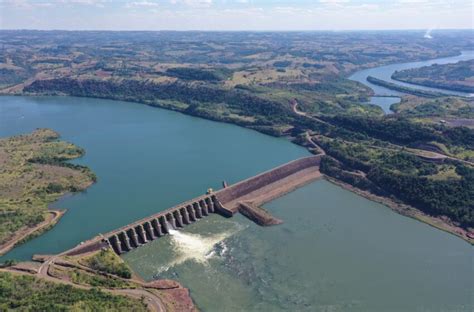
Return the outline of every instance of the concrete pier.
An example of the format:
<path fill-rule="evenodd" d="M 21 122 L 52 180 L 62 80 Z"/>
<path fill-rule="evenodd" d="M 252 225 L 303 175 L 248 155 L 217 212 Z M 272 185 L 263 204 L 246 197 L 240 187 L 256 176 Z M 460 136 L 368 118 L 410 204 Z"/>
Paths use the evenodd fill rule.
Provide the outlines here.
<path fill-rule="evenodd" d="M 207 203 L 203 200 L 200 200 L 202 201 L 199 201 L 199 205 L 200 205 L 203 216 L 207 216 L 209 215 Z"/>
<path fill-rule="evenodd" d="M 147 243 L 148 241 L 146 237 L 144 229 L 142 224 L 140 224 L 135 228 L 136 230 L 136 234 L 137 232 L 138 238 L 140 243 L 143 244 Z"/>
<path fill-rule="evenodd" d="M 128 236 L 125 231 L 123 231 L 118 235 L 120 242 L 122 242 L 125 247 L 126 248 L 122 248 L 123 250 L 128 251 L 132 250 L 132 248 L 130 240 Z"/>
<path fill-rule="evenodd" d="M 120 241 L 117 235 L 115 235 L 110 238 L 110 242 L 113 249 L 119 255 L 123 253 L 123 252 Z"/>
<path fill-rule="evenodd" d="M 156 238 L 153 232 L 153 230 L 150 222 L 145 222 L 143 225 L 145 233 L 145 235 L 147 239 L 147 241 L 151 241 L 155 239 Z"/>
<path fill-rule="evenodd" d="M 195 213 L 197 219 L 201 219 L 202 217 L 202 211 L 200 206 L 198 202 L 194 203 L 193 205 Z"/>
<path fill-rule="evenodd" d="M 186 205 L 186 209 L 188 212 L 190 221 L 193 222 L 197 221 L 196 220 L 196 218 L 194 210 L 192 205 L 188 205 L 187 207 Z"/>
<path fill-rule="evenodd" d="M 206 198 L 205 201 L 207 202 L 209 210 L 210 213 L 214 213 L 215 211 L 214 204 L 215 196 L 213 200 L 213 198 Z"/>
<path fill-rule="evenodd" d="M 175 210 L 173 213 L 174 217 L 177 227 L 183 227 L 183 223 L 182 216 L 179 210 Z"/>
<path fill-rule="evenodd" d="M 135 248 L 141 245 L 138 240 L 137 235 L 134 228 L 132 228 L 127 231 L 127 234 L 130 239 L 130 240 L 132 247 L 136 247 Z"/>
<path fill-rule="evenodd" d="M 185 209 L 187 208 L 182 208 L 181 207 L 180 212 L 183 218 L 183 222 L 186 226 L 187 225 L 191 223 L 189 219 L 189 215 L 187 210 Z"/>
<path fill-rule="evenodd" d="M 168 223 L 165 216 L 161 216 L 159 220 L 160 220 L 160 223 L 163 230 L 163 233 L 168 234 L 169 232 Z"/>
<path fill-rule="evenodd" d="M 227 187 L 216 192 L 212 192 L 186 202 L 103 235 L 88 242 L 89 246 L 78 246 L 72 249 L 71 253 L 77 254 L 84 250 L 89 250 L 91 246 L 103 246 L 108 244 L 118 254 L 122 254 L 165 235 L 169 233 L 171 227 L 175 229 L 180 228 L 206 217 L 213 213 L 217 213 L 228 218 L 238 212 L 242 202 L 248 203 L 248 207 L 255 206 L 251 212 L 252 216 L 257 215 L 259 205 L 294 189 L 304 184 L 312 181 L 320 176 L 319 170 L 320 156 L 312 156 L 299 159 Z M 247 215 L 250 210 L 246 209 Z"/>
<path fill-rule="evenodd" d="M 172 213 L 168 213 L 166 216 L 166 219 L 170 226 L 174 229 L 176 229 L 177 228 L 176 223 L 176 221 Z"/>
<path fill-rule="evenodd" d="M 164 235 L 160 224 L 157 218 L 154 218 L 151 223 L 157 237 L 160 237 Z"/>

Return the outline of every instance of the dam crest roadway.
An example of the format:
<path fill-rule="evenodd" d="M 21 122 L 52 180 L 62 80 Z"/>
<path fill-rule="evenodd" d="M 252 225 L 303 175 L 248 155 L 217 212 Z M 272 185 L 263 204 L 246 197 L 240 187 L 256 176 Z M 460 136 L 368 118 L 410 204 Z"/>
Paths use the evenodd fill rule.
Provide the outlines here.
<path fill-rule="evenodd" d="M 278 224 L 282 221 L 275 218 L 259 206 L 296 189 L 321 177 L 319 170 L 321 155 L 315 155 L 298 159 L 229 186 L 224 183 L 224 188 L 215 192 L 211 190 L 206 194 L 180 204 L 107 233 L 99 235 L 63 253 L 67 255 L 77 255 L 110 246 L 119 255 L 127 252 L 156 239 L 168 234 L 171 229 L 182 228 L 201 219 L 213 213 L 219 214 L 225 217 L 231 217 L 238 212 L 240 212 L 259 225 L 269 225 Z"/>

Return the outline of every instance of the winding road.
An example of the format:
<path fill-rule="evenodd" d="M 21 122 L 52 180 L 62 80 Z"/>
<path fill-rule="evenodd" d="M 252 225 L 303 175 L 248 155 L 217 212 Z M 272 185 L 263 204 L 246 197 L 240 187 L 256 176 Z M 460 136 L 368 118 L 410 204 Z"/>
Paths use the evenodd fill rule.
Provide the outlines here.
<path fill-rule="evenodd" d="M 10 250 L 15 247 L 16 244 L 31 235 L 38 231 L 42 230 L 58 221 L 58 220 L 64 213 L 64 211 L 58 210 L 47 210 L 50 215 L 47 219 L 31 228 L 24 228 L 19 230 L 15 232 L 12 238 L 0 246 L 0 256 L 6 253 Z"/>
<path fill-rule="evenodd" d="M 156 295 L 146 290 L 142 289 L 116 289 L 100 288 L 101 290 L 112 294 L 119 295 L 123 295 L 134 298 L 139 299 L 144 298 L 146 303 L 149 310 L 155 312 L 166 312 L 166 309 L 161 299 Z M 36 276 L 52 282 L 67 284 L 77 288 L 86 289 L 91 289 L 94 288 L 90 286 L 80 285 L 76 284 L 72 282 L 54 277 L 49 274 L 49 270 L 50 266 L 55 264 L 55 261 L 63 254 L 59 254 L 51 257 L 44 262 L 42 264 L 39 268 Z M 31 274 L 24 272 L 20 272 L 28 275 L 32 275 Z M 12 270 L 3 270 L 5 271 L 12 272 Z M 143 285 L 142 283 L 136 283 L 138 284 Z M 81 270 L 83 268 L 77 267 Z"/>
<path fill-rule="evenodd" d="M 409 153 L 419 157 L 431 160 L 436 161 L 444 159 L 448 159 L 466 164 L 472 166 L 474 166 L 473 162 L 461 159 L 444 154 L 437 152 L 422 149 L 410 148 L 408 149 L 401 146 L 395 144 L 391 144 L 394 148 L 388 148 L 370 145 L 369 147 L 381 149 L 398 150 L 403 150 L 407 153 Z M 309 118 L 325 124 L 331 125 L 330 124 L 316 117 L 310 115 L 302 111 L 298 110 L 298 102 L 294 99 L 291 103 L 292 109 L 295 114 Z M 305 134 L 307 141 L 313 146 L 318 148 L 324 154 L 325 154 L 324 150 L 317 144 L 313 141 L 308 130 Z"/>

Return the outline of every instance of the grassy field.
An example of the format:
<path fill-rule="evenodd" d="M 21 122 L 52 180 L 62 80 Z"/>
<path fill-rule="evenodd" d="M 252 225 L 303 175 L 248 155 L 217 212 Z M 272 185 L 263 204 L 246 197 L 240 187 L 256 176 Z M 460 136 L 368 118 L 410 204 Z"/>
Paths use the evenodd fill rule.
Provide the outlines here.
<path fill-rule="evenodd" d="M 8 241 L 16 231 L 34 226 L 44 221 L 48 213 L 47 209 L 48 205 L 66 193 L 82 191 L 95 181 L 95 175 L 87 168 L 67 163 L 66 161 L 80 157 L 84 154 L 84 150 L 72 144 L 58 140 L 60 134 L 48 129 L 39 129 L 30 134 L 0 139 L 0 244 Z"/>
<path fill-rule="evenodd" d="M 84 259 L 81 260 L 80 263 L 93 269 L 98 271 L 116 275 L 125 278 L 130 278 L 132 272 L 128 265 L 114 252 L 110 249 L 106 249 L 93 254 Z"/>

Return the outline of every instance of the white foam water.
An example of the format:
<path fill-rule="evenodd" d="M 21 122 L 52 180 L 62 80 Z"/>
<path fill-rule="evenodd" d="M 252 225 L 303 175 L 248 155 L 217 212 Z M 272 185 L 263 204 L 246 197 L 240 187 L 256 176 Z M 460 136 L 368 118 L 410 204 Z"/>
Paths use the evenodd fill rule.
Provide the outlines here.
<path fill-rule="evenodd" d="M 204 265 L 208 265 L 208 260 L 216 256 L 221 256 L 221 252 L 216 253 L 214 249 L 217 244 L 224 244 L 222 249 L 225 249 L 224 240 L 236 232 L 237 231 L 228 231 L 208 236 L 203 236 L 199 234 L 188 233 L 172 229 L 170 229 L 169 232 L 174 251 L 176 252 L 176 256 L 172 263 L 169 267 L 180 264 L 186 261 L 191 260 Z"/>

